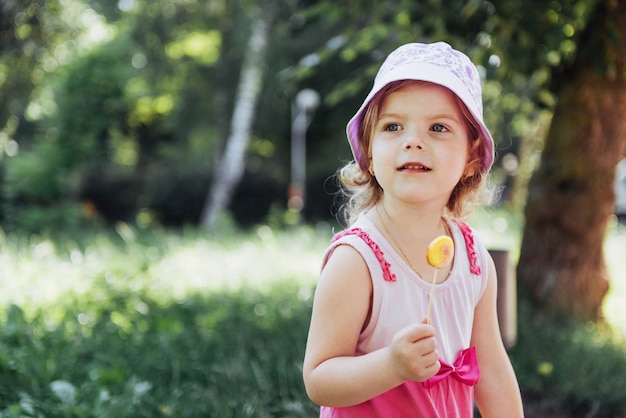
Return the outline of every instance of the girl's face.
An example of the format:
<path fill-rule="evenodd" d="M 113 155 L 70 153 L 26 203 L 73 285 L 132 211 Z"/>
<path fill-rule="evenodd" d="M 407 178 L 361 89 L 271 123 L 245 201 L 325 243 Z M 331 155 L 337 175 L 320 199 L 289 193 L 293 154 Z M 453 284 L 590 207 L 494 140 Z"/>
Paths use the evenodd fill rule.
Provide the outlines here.
<path fill-rule="evenodd" d="M 453 189 L 463 175 L 468 158 L 469 135 L 466 122 L 452 92 L 441 86 L 428 83 L 413 83 L 393 92 L 383 99 L 380 107 L 378 119 L 374 126 L 371 147 L 371 166 L 378 182 L 385 194 L 411 203 L 432 202 L 445 206 Z"/>

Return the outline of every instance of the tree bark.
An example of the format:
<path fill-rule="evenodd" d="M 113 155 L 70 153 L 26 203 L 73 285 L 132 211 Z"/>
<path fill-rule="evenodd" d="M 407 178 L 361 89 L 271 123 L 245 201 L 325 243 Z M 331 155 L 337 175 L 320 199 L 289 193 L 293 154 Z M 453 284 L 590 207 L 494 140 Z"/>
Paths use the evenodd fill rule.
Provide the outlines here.
<path fill-rule="evenodd" d="M 219 216 L 229 205 L 236 188 L 243 175 L 245 166 L 245 154 L 249 141 L 250 132 L 254 121 L 255 111 L 262 84 L 264 58 L 267 42 L 269 26 L 261 12 L 255 23 L 249 39 L 247 54 L 243 64 L 231 124 L 230 134 L 222 157 L 215 167 L 212 183 L 202 213 L 201 224 L 209 229 L 215 227 Z"/>
<path fill-rule="evenodd" d="M 603 255 L 603 244 L 608 220 L 613 211 L 615 199 L 614 184 L 616 166 L 626 152 L 626 37 L 626 0 L 602 0 L 597 3 L 597 7 L 580 41 L 576 59 L 560 78 L 557 90 L 558 101 L 542 155 L 542 161 L 530 182 L 525 213 L 526 221 L 518 268 L 518 276 L 522 294 L 526 294 L 538 306 L 554 314 L 572 316 L 581 320 L 596 320 L 600 318 L 603 299 L 608 289 L 609 278 Z"/>

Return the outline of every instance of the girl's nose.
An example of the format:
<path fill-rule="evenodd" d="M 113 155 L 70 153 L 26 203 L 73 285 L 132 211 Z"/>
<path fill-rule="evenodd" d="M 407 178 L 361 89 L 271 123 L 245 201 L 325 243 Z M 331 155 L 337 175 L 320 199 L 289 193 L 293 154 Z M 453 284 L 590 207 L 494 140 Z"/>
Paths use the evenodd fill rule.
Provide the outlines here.
<path fill-rule="evenodd" d="M 423 147 L 423 142 L 419 134 L 415 132 L 413 132 L 407 131 L 407 134 L 405 138 L 404 145 L 404 149 L 406 150 L 410 150 L 411 148 L 420 149 L 420 151 Z"/>

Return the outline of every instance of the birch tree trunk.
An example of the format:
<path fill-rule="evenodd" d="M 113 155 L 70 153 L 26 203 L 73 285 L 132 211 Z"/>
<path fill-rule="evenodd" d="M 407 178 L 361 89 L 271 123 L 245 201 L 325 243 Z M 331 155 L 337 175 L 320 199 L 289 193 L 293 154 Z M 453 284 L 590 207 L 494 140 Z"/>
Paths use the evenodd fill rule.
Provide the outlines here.
<path fill-rule="evenodd" d="M 603 246 L 607 222 L 613 210 L 615 201 L 614 184 L 616 166 L 626 151 L 626 30 L 626 0 L 600 0 L 580 42 L 575 61 L 559 78 L 558 101 L 542 155 L 542 162 L 530 181 L 525 211 L 526 223 L 518 268 L 518 277 L 521 288 L 537 306 L 553 313 L 570 316 L 582 320 L 596 320 L 600 318 L 603 299 L 608 289 L 609 278 L 603 255 Z"/>
<path fill-rule="evenodd" d="M 202 213 L 201 222 L 202 226 L 209 228 L 215 227 L 220 214 L 227 209 L 237 186 L 243 175 L 245 167 L 245 155 L 249 141 L 250 133 L 254 120 L 256 107 L 262 86 L 263 67 L 269 29 L 268 22 L 260 12 L 249 38 L 247 51 L 242 68 L 238 90 L 231 121 L 230 133 L 223 154 L 214 171 L 213 178 Z"/>

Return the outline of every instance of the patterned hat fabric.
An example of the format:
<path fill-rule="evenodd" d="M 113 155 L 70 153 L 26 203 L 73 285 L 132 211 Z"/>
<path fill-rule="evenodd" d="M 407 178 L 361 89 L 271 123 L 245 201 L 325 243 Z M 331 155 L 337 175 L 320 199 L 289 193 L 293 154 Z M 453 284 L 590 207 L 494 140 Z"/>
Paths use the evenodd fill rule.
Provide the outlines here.
<path fill-rule="evenodd" d="M 494 159 L 494 141 L 483 120 L 483 113 L 481 80 L 476 67 L 465 54 L 454 49 L 446 43 L 441 42 L 431 44 L 413 43 L 402 45 L 390 54 L 383 63 L 376 76 L 373 87 L 358 111 L 347 124 L 346 131 L 353 154 L 360 168 L 365 171 L 368 167 L 368 163 L 359 146 L 358 132 L 364 110 L 375 95 L 383 88 L 391 82 L 402 80 L 416 80 L 430 82 L 447 88 L 459 97 L 471 113 L 480 128 L 485 145 L 485 154 L 482 160 L 483 173 L 490 169 Z"/>

